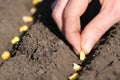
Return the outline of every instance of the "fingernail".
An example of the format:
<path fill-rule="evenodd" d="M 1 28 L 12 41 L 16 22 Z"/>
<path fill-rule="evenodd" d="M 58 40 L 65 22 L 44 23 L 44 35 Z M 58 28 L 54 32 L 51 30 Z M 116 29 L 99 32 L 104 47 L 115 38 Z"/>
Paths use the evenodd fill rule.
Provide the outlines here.
<path fill-rule="evenodd" d="M 80 54 L 80 51 L 77 51 L 77 50 L 73 48 L 74 52 L 78 55 Z"/>
<path fill-rule="evenodd" d="M 83 50 L 87 56 L 88 53 L 89 54 L 93 46 L 93 41 L 89 40 L 90 41 L 86 41 L 83 45 Z"/>

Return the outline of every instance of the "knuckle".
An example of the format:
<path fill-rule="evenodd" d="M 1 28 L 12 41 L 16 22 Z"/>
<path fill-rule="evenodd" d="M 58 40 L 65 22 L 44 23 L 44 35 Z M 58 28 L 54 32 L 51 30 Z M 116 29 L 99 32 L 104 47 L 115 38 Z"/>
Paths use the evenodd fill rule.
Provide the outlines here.
<path fill-rule="evenodd" d="M 71 11 L 73 10 L 65 9 L 63 13 L 63 18 L 68 20 L 71 19 L 69 20 L 74 20 L 75 19 L 80 17 L 77 15 L 77 13 Z"/>
<path fill-rule="evenodd" d="M 60 19 L 60 15 L 61 15 L 58 11 L 54 10 L 52 12 L 52 18 L 55 20 L 59 20 Z"/>
<path fill-rule="evenodd" d="M 119 6 L 120 0 L 116 0 L 115 2 L 114 0 L 111 2 L 114 2 L 110 4 L 112 5 L 108 6 L 108 8 L 110 13 L 108 14 L 112 13 L 110 14 L 112 15 L 116 18 L 120 17 L 119 13 L 120 15 L 120 4 Z"/>

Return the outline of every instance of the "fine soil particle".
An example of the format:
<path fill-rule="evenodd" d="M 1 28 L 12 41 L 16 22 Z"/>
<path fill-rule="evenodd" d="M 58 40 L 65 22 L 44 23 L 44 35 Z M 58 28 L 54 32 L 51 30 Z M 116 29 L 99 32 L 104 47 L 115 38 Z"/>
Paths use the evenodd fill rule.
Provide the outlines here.
<path fill-rule="evenodd" d="M 36 21 L 35 24 L 31 25 L 28 31 L 24 33 L 20 36 L 21 40 L 20 42 L 12 47 L 12 45 L 6 46 L 3 48 L 11 50 L 12 54 L 12 56 L 9 60 L 5 61 L 0 60 L 0 80 L 67 80 L 70 74 L 74 73 L 73 69 L 72 68 L 72 63 L 74 62 L 78 64 L 81 64 L 78 57 L 75 54 L 71 49 L 68 44 L 59 31 L 56 27 L 56 26 L 50 16 L 50 6 L 52 2 L 52 1 L 46 0 L 39 5 L 39 6 L 36 7 L 40 10 L 34 15 Z M 78 80 L 120 80 L 120 68 L 119 70 L 120 62 L 120 25 L 119 23 L 115 25 L 101 38 L 101 39 L 96 45 L 89 55 L 87 56 L 87 60 L 81 65 L 85 67 L 84 68 L 81 72 L 79 72 L 80 76 L 79 76 Z M 9 5 L 13 6 L 13 2 L 15 4 L 23 3 L 28 5 L 24 5 L 25 8 L 30 9 L 30 1 L 28 0 L 18 0 L 10 2 L 9 0 L 5 0 L 7 5 Z M 16 14 L 20 14 L 26 15 L 24 11 L 22 12 L 18 9 L 19 8 L 14 6 Z M 16 24 L 15 20 L 2 25 L 5 26 L 11 24 Z M 8 40 L 5 40 L 8 42 L 11 36 L 7 35 L 7 33 L 6 33 Z M 1 8 L 7 9 L 8 7 L 1 5 L 2 7 Z M 5 17 L 10 12 L 13 14 L 10 10 L 5 15 Z M 13 17 L 6 17 L 5 20 L 12 18 Z M 18 19 L 20 16 L 19 17 L 15 16 L 14 18 Z M 13 31 L 9 30 L 8 33 L 10 32 L 11 33 Z M 8 29 L 3 27 L 2 27 L 2 29 Z M 5 43 L 4 41 L 0 39 L 2 43 L 2 41 Z M 1 48 L 4 45 L 0 45 Z M 4 2 L 5 1 L 1 0 L 2 3 L 2 1 Z M 1 11 L 5 11 L 3 10 L 1 9 Z M 4 30 L 0 30 L 2 31 L 4 32 Z M 2 36 L 0 33 L 0 37 Z M 23 6 L 22 9 L 24 10 Z M 39 17 L 41 18 L 36 18 Z"/>

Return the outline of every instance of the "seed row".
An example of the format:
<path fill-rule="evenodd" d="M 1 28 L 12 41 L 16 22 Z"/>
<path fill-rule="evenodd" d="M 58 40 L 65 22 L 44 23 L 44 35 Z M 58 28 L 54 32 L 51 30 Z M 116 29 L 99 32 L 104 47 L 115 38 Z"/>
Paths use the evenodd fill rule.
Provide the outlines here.
<path fill-rule="evenodd" d="M 83 67 L 75 63 L 73 63 L 73 68 L 75 72 L 76 73 L 73 73 L 70 77 L 69 75 L 69 80 L 76 80 L 79 76 L 78 72 L 80 72 L 83 68 Z M 82 62 L 86 59 L 86 55 L 87 53 L 85 51 L 81 50 L 81 52 L 79 54 L 80 61 L 82 61 Z"/>
<path fill-rule="evenodd" d="M 38 10 L 35 8 L 35 6 L 39 3 L 43 1 L 41 0 L 32 0 L 32 3 L 34 7 L 33 7 L 30 9 L 30 13 L 33 14 Z M 10 51 L 6 51 L 8 50 L 5 51 L 0 55 L 3 60 L 8 60 L 11 56 L 11 55 Z M 32 16 L 23 16 L 22 18 L 24 23 L 32 23 L 34 19 Z M 29 27 L 25 24 L 21 26 L 20 26 L 18 30 L 19 32 L 23 32 L 27 31 Z M 16 36 L 14 37 L 13 38 L 11 41 L 11 45 L 12 44 L 14 45 L 20 41 L 20 37 L 18 36 Z"/>

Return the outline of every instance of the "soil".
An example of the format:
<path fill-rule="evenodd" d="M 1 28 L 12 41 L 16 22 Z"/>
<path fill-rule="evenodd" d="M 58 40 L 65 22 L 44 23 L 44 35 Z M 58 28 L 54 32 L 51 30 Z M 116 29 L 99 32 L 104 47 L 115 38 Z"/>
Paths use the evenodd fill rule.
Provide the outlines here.
<path fill-rule="evenodd" d="M 39 10 L 32 16 L 35 18 L 35 22 L 32 24 L 27 24 L 29 25 L 29 29 L 28 31 L 23 33 L 19 33 L 18 30 L 19 26 L 24 24 L 21 19 L 22 16 L 26 15 L 30 15 L 29 11 L 32 6 L 31 1 L 27 0 L 0 0 L 0 31 L 0 53 L 1 53 L 5 50 L 10 50 L 12 54 L 12 56 L 9 60 L 5 61 L 4 61 L 0 59 L 0 80 L 67 80 L 69 75 L 73 73 L 72 64 L 74 62 L 78 64 L 81 64 L 84 68 L 80 73 L 79 71 L 80 76 L 79 76 L 78 80 L 120 80 L 120 68 L 119 70 L 120 62 L 120 23 L 115 24 L 109 31 L 105 33 L 105 34 L 97 44 L 88 56 L 86 61 L 82 63 L 79 60 L 79 59 L 72 50 L 70 46 L 65 39 L 61 34 L 57 28 L 50 15 L 51 11 L 50 6 L 53 1 L 51 0 L 45 0 L 41 3 L 35 7 Z M 15 45 L 11 45 L 10 41 L 15 35 L 19 35 L 21 39 L 20 42 Z M 84 14 L 83 19 L 85 16 Z"/>

